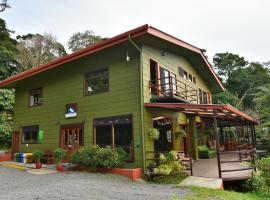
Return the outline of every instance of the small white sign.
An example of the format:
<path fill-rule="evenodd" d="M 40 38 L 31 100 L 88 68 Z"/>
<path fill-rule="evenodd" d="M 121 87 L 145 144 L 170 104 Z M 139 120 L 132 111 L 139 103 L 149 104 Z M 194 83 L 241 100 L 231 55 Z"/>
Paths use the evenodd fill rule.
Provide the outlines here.
<path fill-rule="evenodd" d="M 77 113 L 75 112 L 73 113 L 69 113 L 65 114 L 65 118 L 68 118 L 77 117 Z"/>

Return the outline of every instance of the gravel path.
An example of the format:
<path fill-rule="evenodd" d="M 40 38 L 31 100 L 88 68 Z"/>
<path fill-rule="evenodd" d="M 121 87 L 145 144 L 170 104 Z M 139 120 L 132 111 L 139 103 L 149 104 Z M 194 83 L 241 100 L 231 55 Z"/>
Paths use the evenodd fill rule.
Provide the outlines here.
<path fill-rule="evenodd" d="M 18 199 L 31 200 L 49 200 L 53 199 L 70 200 L 82 199 L 97 200 L 149 200 L 168 200 L 174 197 L 181 198 L 190 192 L 168 185 L 160 185 L 137 182 L 133 182 L 122 176 L 98 174 L 83 172 L 79 172 L 57 173 L 45 175 L 36 175 L 10 168 L 0 167 L 0 200 L 14 200 Z"/>

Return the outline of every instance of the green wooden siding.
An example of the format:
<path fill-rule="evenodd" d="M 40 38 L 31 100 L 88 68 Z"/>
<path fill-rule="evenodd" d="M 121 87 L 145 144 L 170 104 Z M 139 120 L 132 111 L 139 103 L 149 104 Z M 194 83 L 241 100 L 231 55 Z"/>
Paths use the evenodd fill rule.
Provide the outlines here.
<path fill-rule="evenodd" d="M 195 69 L 183 56 L 174 54 L 169 52 L 166 52 L 165 56 L 160 55 L 162 51 L 161 49 L 157 49 L 149 46 L 144 45 L 142 49 L 143 57 L 143 72 L 144 94 L 144 102 L 147 103 L 149 102 L 151 97 L 149 88 L 150 74 L 150 59 L 152 59 L 157 62 L 158 62 L 159 66 L 172 72 L 177 75 L 177 79 L 193 87 L 202 89 L 203 90 L 207 92 L 211 92 L 205 81 L 201 78 L 200 73 L 200 72 L 195 70 Z M 191 75 L 196 77 L 197 83 L 195 84 L 179 76 L 178 67 L 181 67 L 186 71 L 191 74 Z"/>
<path fill-rule="evenodd" d="M 22 144 L 20 146 L 20 151 L 29 152 L 39 149 L 45 150 L 59 147 L 59 139 L 60 125 L 69 124 L 84 123 L 84 144 L 92 144 L 92 136 L 93 128 L 92 126 L 93 118 L 132 114 L 133 116 L 134 141 L 135 155 L 135 162 L 132 166 L 142 166 L 142 159 L 140 121 L 140 87 L 139 75 L 140 57 L 139 53 L 131 53 L 131 58 L 130 62 L 126 62 L 125 57 L 122 47 L 113 47 L 97 54 L 91 55 L 72 62 L 68 63 L 61 67 L 43 73 L 19 82 L 16 87 L 16 102 L 14 120 L 14 130 L 21 131 L 23 126 L 34 125 L 39 125 L 44 132 L 44 140 L 42 144 L 29 144 L 29 148 Z M 83 84 L 84 74 L 90 71 L 96 70 L 103 68 L 109 68 L 109 92 L 101 93 L 88 96 L 83 96 Z M 43 105 L 36 107 L 28 107 L 28 89 L 43 87 Z M 65 119 L 64 115 L 65 109 L 65 105 L 71 103 L 78 103 L 78 117 L 73 119 Z"/>

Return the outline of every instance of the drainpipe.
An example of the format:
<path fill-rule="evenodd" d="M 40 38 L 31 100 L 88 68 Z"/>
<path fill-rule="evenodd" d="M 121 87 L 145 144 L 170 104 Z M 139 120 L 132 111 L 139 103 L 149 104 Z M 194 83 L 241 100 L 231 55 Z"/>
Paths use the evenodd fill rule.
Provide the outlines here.
<path fill-rule="evenodd" d="M 145 138 L 144 121 L 144 102 L 143 85 L 143 64 L 142 49 L 134 42 L 129 34 L 128 38 L 130 42 L 140 53 L 140 70 L 139 68 L 140 74 L 140 100 L 141 102 L 140 107 L 141 121 L 141 125 L 142 143 L 142 149 L 143 167 L 143 172 L 146 173 L 145 169 L 146 169 L 145 151 Z"/>

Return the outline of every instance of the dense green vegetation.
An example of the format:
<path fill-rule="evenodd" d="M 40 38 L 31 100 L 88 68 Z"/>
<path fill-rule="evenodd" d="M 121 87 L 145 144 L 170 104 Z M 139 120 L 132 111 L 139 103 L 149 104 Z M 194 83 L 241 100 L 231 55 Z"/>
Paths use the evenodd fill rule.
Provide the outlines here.
<path fill-rule="evenodd" d="M 192 194 L 186 197 L 184 200 L 229 200 L 268 200 L 269 198 L 269 196 L 265 194 L 253 193 L 242 193 L 231 191 L 226 191 L 218 189 L 212 189 L 196 187 L 191 187 Z M 177 200 L 177 198 L 173 198 L 172 196 L 171 200 Z"/>
<path fill-rule="evenodd" d="M 79 150 L 72 154 L 71 161 L 72 163 L 77 164 L 81 166 L 89 167 L 90 169 L 101 168 L 112 168 L 124 166 L 123 165 L 127 157 L 127 155 L 124 150 L 120 149 L 102 148 L 98 146 L 93 145 L 89 145 L 81 148 Z"/>

